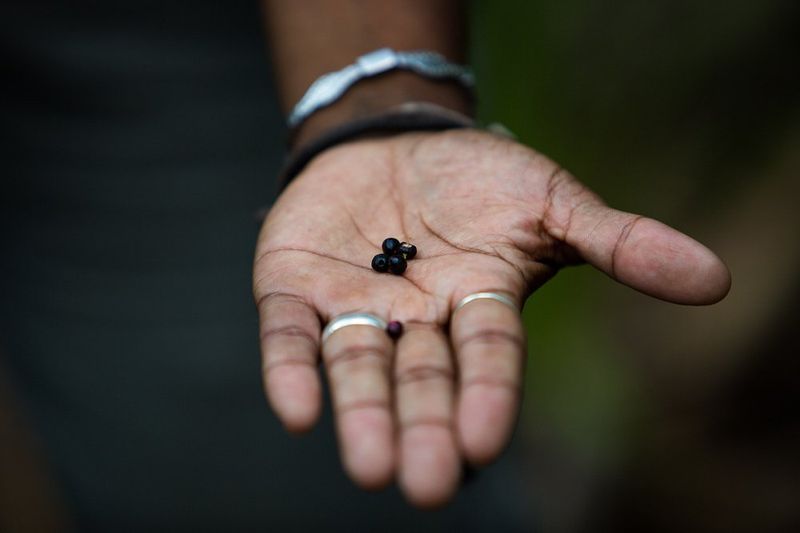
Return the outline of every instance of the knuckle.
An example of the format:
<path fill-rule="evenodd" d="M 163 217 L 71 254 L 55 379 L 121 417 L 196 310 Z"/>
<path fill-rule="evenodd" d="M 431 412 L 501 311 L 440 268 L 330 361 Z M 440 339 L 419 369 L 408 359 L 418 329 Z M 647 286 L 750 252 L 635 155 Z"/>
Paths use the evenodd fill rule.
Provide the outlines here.
<path fill-rule="evenodd" d="M 285 304 L 294 304 L 308 306 L 308 304 L 305 299 L 298 295 L 291 293 L 278 290 L 279 291 L 271 291 L 261 294 L 257 300 L 259 307 L 269 304 L 271 306 L 275 306 Z"/>
<path fill-rule="evenodd" d="M 267 342 L 272 339 L 279 338 L 302 339 L 308 342 L 314 349 L 316 351 L 319 346 L 319 341 L 317 337 L 309 332 L 305 329 L 299 326 L 293 325 L 289 325 L 285 326 L 273 328 L 268 328 L 263 331 L 261 335 L 261 342 Z"/>
<path fill-rule="evenodd" d="M 350 345 L 341 348 L 328 356 L 326 360 L 329 370 L 344 364 L 365 361 L 376 362 L 384 366 L 388 361 L 388 357 L 384 350 L 377 346 L 371 345 Z"/>
<path fill-rule="evenodd" d="M 401 428 L 404 432 L 410 429 L 421 427 L 432 428 L 443 428 L 447 430 L 453 430 L 453 422 L 452 418 L 437 416 L 420 416 L 401 421 Z"/>
<path fill-rule="evenodd" d="M 281 356 L 274 358 L 270 357 L 265 359 L 262 365 L 262 371 L 264 375 L 268 374 L 281 367 L 298 366 L 307 366 L 312 368 L 316 366 L 316 359 L 307 355 L 297 354 L 290 354 L 288 355 Z"/>
<path fill-rule="evenodd" d="M 425 381 L 438 379 L 450 381 L 455 377 L 452 369 L 448 367 L 435 366 L 431 365 L 418 365 L 399 370 L 394 378 L 398 386 Z"/>
<path fill-rule="evenodd" d="M 347 402 L 341 403 L 336 406 L 336 410 L 339 415 L 366 410 L 388 410 L 390 407 L 390 403 L 388 399 L 382 398 L 362 398 L 364 399 L 352 400 Z"/>
<path fill-rule="evenodd" d="M 610 263 L 609 268 L 613 277 L 617 277 L 617 267 L 621 254 L 625 248 L 628 238 L 636 225 L 644 219 L 644 217 L 640 215 L 636 215 L 624 224 L 617 237 L 610 255 Z"/>
<path fill-rule="evenodd" d="M 462 382 L 461 387 L 464 390 L 476 387 L 489 387 L 506 389 L 516 393 L 520 393 L 522 389 L 522 383 L 518 380 L 511 379 L 494 376 L 483 375 L 481 376 L 476 376 Z"/>
<path fill-rule="evenodd" d="M 485 327 L 471 333 L 460 339 L 457 345 L 458 352 L 468 347 L 475 346 L 499 346 L 511 344 L 519 349 L 523 349 L 525 345 L 525 340 L 522 334 L 513 332 L 503 329 Z"/>

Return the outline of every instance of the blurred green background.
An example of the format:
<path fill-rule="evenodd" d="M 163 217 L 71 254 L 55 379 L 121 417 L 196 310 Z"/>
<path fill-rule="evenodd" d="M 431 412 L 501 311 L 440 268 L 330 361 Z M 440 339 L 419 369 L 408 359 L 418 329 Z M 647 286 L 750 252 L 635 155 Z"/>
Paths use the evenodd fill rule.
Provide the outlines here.
<path fill-rule="evenodd" d="M 527 144 L 557 160 L 617 208 L 657 218 L 697 238 L 721 255 L 733 272 L 733 288 L 727 300 L 708 309 L 675 306 L 644 297 L 585 267 L 567 269 L 531 297 L 524 312 L 530 347 L 526 398 L 516 450 L 529 472 L 531 498 L 547 531 L 596 531 L 629 528 L 652 531 L 800 531 L 800 452 L 800 367 L 797 363 L 798 270 L 800 259 L 797 167 L 800 162 L 799 3 L 774 0 L 751 2 L 660 0 L 654 2 L 567 0 L 558 2 L 472 1 L 473 59 L 479 76 L 480 116 L 485 123 L 501 122 Z"/>

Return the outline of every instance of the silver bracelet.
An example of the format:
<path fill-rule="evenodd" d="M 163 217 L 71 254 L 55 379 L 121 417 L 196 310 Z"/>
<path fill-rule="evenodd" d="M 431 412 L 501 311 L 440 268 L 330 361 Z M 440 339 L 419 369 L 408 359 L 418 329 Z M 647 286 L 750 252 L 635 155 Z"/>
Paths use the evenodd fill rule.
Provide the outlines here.
<path fill-rule="evenodd" d="M 429 78 L 440 79 L 452 78 L 467 88 L 474 88 L 475 81 L 473 73 L 468 67 L 449 62 L 440 54 L 428 51 L 399 52 L 388 48 L 381 48 L 357 58 L 355 62 L 341 70 L 325 74 L 312 83 L 306 92 L 293 109 L 287 120 L 289 128 L 295 128 L 316 111 L 335 102 L 354 84 L 360 80 L 397 69 L 405 69 Z"/>

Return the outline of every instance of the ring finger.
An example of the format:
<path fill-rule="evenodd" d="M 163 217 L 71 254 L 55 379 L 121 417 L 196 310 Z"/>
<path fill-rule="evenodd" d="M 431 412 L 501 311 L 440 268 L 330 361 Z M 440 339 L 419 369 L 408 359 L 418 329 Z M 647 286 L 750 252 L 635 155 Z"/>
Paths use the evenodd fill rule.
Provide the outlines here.
<path fill-rule="evenodd" d="M 525 336 L 519 312 L 512 306 L 492 298 L 479 298 L 455 309 L 451 321 L 451 337 L 459 368 L 459 382 L 458 405 L 456 418 L 459 438 L 464 455 L 474 464 L 484 464 L 494 459 L 507 443 L 514 425 L 521 400 L 522 378 L 525 353 Z"/>
<path fill-rule="evenodd" d="M 386 332 L 375 327 L 363 325 L 354 325 L 339 329 L 331 334 L 323 344 L 322 353 L 330 386 L 343 465 L 350 476 L 356 483 L 365 488 L 379 488 L 391 481 L 394 471 L 393 421 L 391 411 L 391 389 L 389 379 L 393 348 L 393 344 Z"/>

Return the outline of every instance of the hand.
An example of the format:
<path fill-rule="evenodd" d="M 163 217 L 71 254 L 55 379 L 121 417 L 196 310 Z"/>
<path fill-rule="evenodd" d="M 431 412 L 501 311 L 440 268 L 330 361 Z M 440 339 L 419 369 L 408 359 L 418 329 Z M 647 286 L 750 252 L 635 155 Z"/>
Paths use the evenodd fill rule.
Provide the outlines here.
<path fill-rule="evenodd" d="M 327 150 L 312 161 L 279 198 L 264 222 L 256 252 L 254 290 L 260 315 L 264 378 L 269 402 L 289 431 L 310 429 L 320 413 L 321 391 L 316 365 L 321 352 L 331 389 L 343 466 L 354 481 L 367 489 L 383 486 L 397 474 L 403 493 L 417 506 L 435 506 L 448 500 L 457 486 L 463 459 L 480 466 L 494 459 L 507 443 L 519 409 L 525 351 L 524 332 L 518 312 L 494 300 L 477 300 L 452 313 L 456 304 L 469 293 L 491 291 L 506 294 L 521 307 L 528 295 L 565 265 L 586 261 L 617 280 L 650 295 L 677 303 L 708 304 L 723 298 L 731 284 L 728 270 L 712 252 L 692 239 L 652 219 L 613 210 L 553 162 L 516 142 L 485 132 L 459 130 L 440 133 L 415 133 L 349 143 Z M 405 334 L 395 343 L 376 327 L 356 326 L 340 329 L 320 347 L 320 327 L 338 315 L 358 310 L 405 323 Z M 416 244 L 419 251 L 403 276 L 375 273 L 369 264 L 388 235 Z"/>

